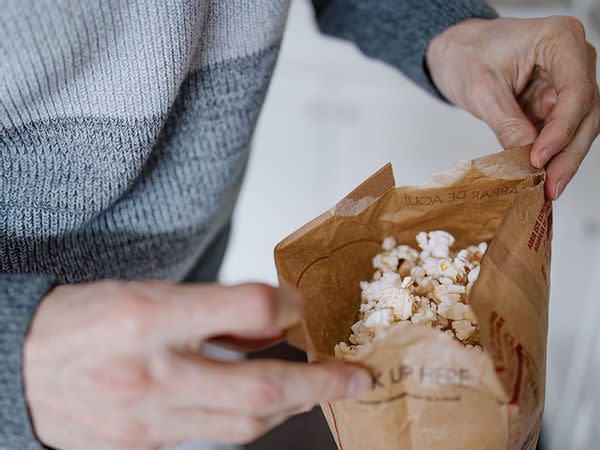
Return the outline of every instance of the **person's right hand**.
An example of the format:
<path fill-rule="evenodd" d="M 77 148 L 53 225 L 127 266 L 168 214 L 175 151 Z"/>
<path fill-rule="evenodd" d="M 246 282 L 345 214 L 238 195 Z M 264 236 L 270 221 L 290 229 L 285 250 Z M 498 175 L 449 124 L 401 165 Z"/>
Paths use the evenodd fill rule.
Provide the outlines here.
<path fill-rule="evenodd" d="M 43 300 L 34 318 L 24 349 L 24 384 L 35 432 L 43 444 L 64 450 L 166 449 L 183 441 L 244 443 L 252 440 L 292 415 L 311 408 L 315 403 L 358 395 L 371 387 L 371 378 L 365 369 L 341 363 L 307 364 L 278 361 L 245 361 L 225 362 L 206 359 L 198 350 L 202 343 L 214 337 L 231 336 L 235 342 L 254 341 L 279 335 L 300 318 L 301 304 L 298 294 L 290 290 L 276 289 L 260 284 L 248 284 L 231 287 L 215 285 L 179 285 L 161 282 L 129 283 L 113 281 L 57 287 Z"/>

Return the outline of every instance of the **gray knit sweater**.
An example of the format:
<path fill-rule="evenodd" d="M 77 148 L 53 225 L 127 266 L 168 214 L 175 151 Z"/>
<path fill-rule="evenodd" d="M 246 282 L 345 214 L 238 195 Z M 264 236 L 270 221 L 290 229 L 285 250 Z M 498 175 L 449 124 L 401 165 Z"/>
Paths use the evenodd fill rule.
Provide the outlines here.
<path fill-rule="evenodd" d="M 106 278 L 133 279 L 214 280 L 224 250 L 228 226 L 247 161 L 250 142 L 277 57 L 290 0 L 2 0 L 0 7 L 0 449 L 41 449 L 33 433 L 22 392 L 21 355 L 24 337 L 39 300 L 54 283 L 86 282 Z M 391 64 L 428 91 L 436 95 L 423 63 L 426 46 L 431 38 L 446 27 L 468 17 L 494 17 L 494 11 L 480 0 L 313 0 L 319 27 L 324 33 L 354 41 L 365 54 Z"/>

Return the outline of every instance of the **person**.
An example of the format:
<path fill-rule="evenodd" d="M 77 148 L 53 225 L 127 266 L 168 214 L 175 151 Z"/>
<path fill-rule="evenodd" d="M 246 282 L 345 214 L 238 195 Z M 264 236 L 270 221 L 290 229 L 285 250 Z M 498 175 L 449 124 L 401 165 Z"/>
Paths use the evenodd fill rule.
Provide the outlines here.
<path fill-rule="evenodd" d="M 301 314 L 301 298 L 290 288 L 277 288 L 258 283 L 224 286 L 214 283 L 226 244 L 231 216 L 245 168 L 252 135 L 277 58 L 290 0 L 33 0 L 5 0 L 0 13 L 0 433 L 2 449 L 163 449 L 186 440 L 209 442 L 247 442 L 295 414 L 319 402 L 359 395 L 371 386 L 366 370 L 342 363 L 308 364 L 263 360 L 226 362 L 208 359 L 197 350 L 211 340 L 248 349 L 278 341 Z M 387 62 L 434 96 L 465 109 L 491 126 L 504 148 L 532 143 L 531 164 L 547 168 L 546 193 L 549 200 L 559 198 L 599 133 L 600 113 L 594 51 L 579 20 L 568 17 L 529 19 L 499 18 L 492 8 L 480 0 L 312 0 L 321 32 L 354 42 L 366 56 Z"/>

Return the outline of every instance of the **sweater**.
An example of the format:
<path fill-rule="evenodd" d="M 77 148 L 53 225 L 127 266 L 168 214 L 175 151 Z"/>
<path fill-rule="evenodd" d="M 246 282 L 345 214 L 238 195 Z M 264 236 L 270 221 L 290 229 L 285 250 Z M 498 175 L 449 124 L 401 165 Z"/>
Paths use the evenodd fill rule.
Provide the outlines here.
<path fill-rule="evenodd" d="M 277 58 L 290 0 L 3 0 L 0 16 L 0 449 L 31 450 L 44 448 L 34 434 L 23 393 L 22 349 L 31 319 L 44 295 L 54 284 L 90 282 L 102 279 L 142 280 L 146 279 L 214 281 L 224 252 L 229 223 L 246 167 L 251 140 Z M 354 42 L 365 55 L 391 64 L 431 94 L 440 96 L 427 73 L 424 57 L 428 42 L 441 31 L 467 17 L 495 18 L 495 12 L 482 0 L 314 0 L 315 17 L 322 33 Z"/>

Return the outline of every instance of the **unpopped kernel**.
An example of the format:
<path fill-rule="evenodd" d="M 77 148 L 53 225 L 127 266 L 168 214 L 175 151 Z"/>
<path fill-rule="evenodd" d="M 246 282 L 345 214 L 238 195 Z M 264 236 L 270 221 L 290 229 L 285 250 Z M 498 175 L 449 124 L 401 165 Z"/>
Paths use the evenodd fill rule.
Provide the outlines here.
<path fill-rule="evenodd" d="M 469 294 L 479 274 L 481 261 L 487 249 L 487 242 L 469 246 L 457 252 L 451 251 L 456 239 L 449 233 L 439 230 L 417 233 L 416 238 L 420 251 L 405 245 L 398 245 L 395 238 L 391 236 L 385 238 L 382 243 L 382 252 L 373 257 L 372 264 L 375 270 L 371 281 L 360 281 L 361 303 L 359 310 L 359 319 L 351 328 L 352 332 L 347 342 L 341 342 L 335 346 L 335 357 L 342 358 L 357 353 L 385 334 L 391 327 L 412 325 L 433 327 L 464 344 L 467 348 L 481 351 L 477 319 L 469 303 Z"/>

